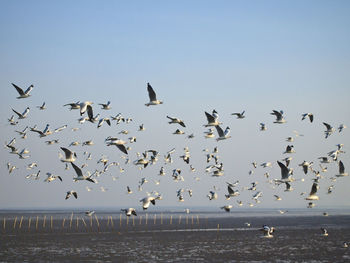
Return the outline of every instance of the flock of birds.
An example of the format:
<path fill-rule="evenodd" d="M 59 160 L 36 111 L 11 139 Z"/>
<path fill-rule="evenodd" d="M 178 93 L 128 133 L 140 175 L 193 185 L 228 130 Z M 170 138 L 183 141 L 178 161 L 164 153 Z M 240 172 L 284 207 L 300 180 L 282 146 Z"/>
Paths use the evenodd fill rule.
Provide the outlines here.
<path fill-rule="evenodd" d="M 298 165 L 305 175 L 312 175 L 309 193 L 300 193 L 307 202 L 307 207 L 311 208 L 316 205 L 315 201 L 319 200 L 318 192 L 320 180 L 327 180 L 331 182 L 327 189 L 328 195 L 334 191 L 336 179 L 348 176 L 343 163 L 340 158 L 344 153 L 342 144 L 337 144 L 337 148 L 320 157 L 315 161 L 304 161 Z M 74 141 L 69 145 L 61 145 L 58 139 L 46 140 L 47 145 L 60 145 L 60 151 L 59 158 L 66 170 L 73 168 L 75 173 L 74 182 L 84 181 L 95 184 L 100 180 L 101 175 L 107 172 L 112 166 L 119 167 L 120 173 L 125 171 L 118 161 L 110 162 L 107 156 L 103 156 L 97 161 L 97 165 L 102 164 L 103 170 L 97 169 L 93 172 L 88 171 L 84 173 L 83 169 L 89 164 L 77 165 L 77 161 L 83 161 L 72 148 L 78 145 L 87 146 L 93 146 L 94 142 L 90 139 L 83 142 Z M 114 146 L 119 150 L 126 165 L 132 164 L 138 167 L 141 171 L 155 165 L 161 157 L 159 151 L 152 149 L 147 149 L 140 153 L 136 153 L 137 158 L 131 161 L 130 144 L 138 142 L 136 136 L 132 136 L 125 140 L 120 136 L 128 136 L 129 130 L 121 130 L 118 136 L 108 136 L 105 140 L 105 146 Z M 111 126 L 115 122 L 116 124 L 132 122 L 132 118 L 126 118 L 120 113 L 115 116 L 103 117 L 99 114 L 94 115 L 93 101 L 78 101 L 63 105 L 71 110 L 78 111 L 80 117 L 78 121 L 82 126 L 85 122 L 96 124 L 99 129 L 103 124 Z M 305 181 L 306 177 L 299 179 L 294 178 L 294 168 L 290 167 L 295 151 L 293 144 L 289 144 L 283 152 L 287 157 L 276 162 L 280 169 L 280 178 L 271 179 L 269 172 L 265 172 L 264 176 L 273 190 L 281 185 L 285 186 L 284 192 L 290 192 L 294 190 L 293 185 L 296 181 Z M 204 112 L 207 121 L 204 125 L 204 138 L 211 139 L 215 138 L 218 143 L 231 138 L 229 125 L 224 128 L 218 113 L 215 109 L 210 112 Z M 234 182 L 226 182 L 227 191 L 224 195 L 227 201 L 235 197 L 238 206 L 243 206 L 243 201 L 238 200 L 242 190 L 251 191 L 251 201 L 247 206 L 254 206 L 260 203 L 263 192 L 259 189 L 257 180 L 248 185 L 240 188 L 240 183 L 238 179 Z M 224 165 L 218 154 L 219 150 L 217 145 L 212 151 L 205 149 L 205 157 L 207 165 L 202 171 L 214 177 L 222 177 L 224 173 Z M 64 125 L 53 130 L 48 123 L 42 131 L 36 125 L 32 127 L 27 126 L 15 131 L 22 140 L 26 139 L 29 133 L 37 133 L 39 137 L 45 139 L 66 129 L 69 125 Z M 16 147 L 16 137 L 5 143 L 5 146 L 11 155 L 17 155 L 22 161 L 30 158 L 28 148 L 20 150 Z M 29 106 L 22 112 L 12 108 L 13 115 L 8 119 L 8 123 L 16 127 L 21 125 L 21 121 L 31 115 Z M 155 205 L 158 200 L 162 200 L 163 196 L 155 190 L 146 194 L 140 201 L 143 210 L 149 209 L 150 204 Z M 158 176 L 165 176 L 174 160 L 175 147 L 164 154 L 164 165 L 160 167 Z M 168 123 L 180 126 L 174 131 L 173 135 L 184 135 L 185 121 L 179 118 L 166 115 Z M 158 100 L 155 92 L 151 85 L 147 82 L 147 88 L 149 99 L 145 106 L 155 106 L 163 104 L 162 100 Z M 189 168 L 190 172 L 195 172 L 196 169 L 191 162 L 191 156 L 189 148 L 185 146 L 183 154 L 179 156 Z M 324 133 L 326 139 L 337 131 L 340 133 L 347 127 L 341 123 L 337 129 L 327 123 L 323 122 L 325 129 Z M 37 169 L 37 171 L 26 176 L 27 179 L 40 179 L 41 171 L 37 162 L 32 162 L 26 165 L 27 170 Z M 185 202 L 185 196 L 193 197 L 193 190 L 189 188 L 179 188 L 175 194 L 179 202 Z M 16 85 L 12 84 L 18 93 L 17 99 L 28 99 L 31 95 L 34 85 L 29 86 L 25 91 Z M 183 171 L 178 168 L 171 169 L 171 178 L 176 182 L 184 182 Z M 275 116 L 275 124 L 282 125 L 286 122 L 283 111 L 273 110 L 270 115 Z M 331 177 L 326 177 L 327 167 L 321 166 L 332 163 L 337 164 L 339 172 Z M 252 168 L 249 172 L 250 176 L 259 165 L 263 170 L 270 167 L 275 163 L 271 162 L 258 163 L 252 160 Z M 47 171 L 44 181 L 48 183 L 57 179 L 62 182 L 64 177 Z M 207 197 L 209 201 L 218 199 L 218 188 L 214 187 L 208 191 Z M 311 113 L 305 113 L 301 115 L 301 120 L 313 123 L 315 116 Z M 78 192 L 70 188 L 65 195 L 66 200 L 72 197 L 78 199 Z M 129 207 L 121 210 L 128 216 L 137 215 L 136 208 Z M 111 101 L 98 104 L 103 112 L 111 110 Z M 263 226 L 262 230 L 267 237 L 271 237 L 274 230 L 273 227 Z M 143 177 L 138 184 L 138 191 L 143 192 L 143 186 L 151 179 Z M 232 113 L 238 120 L 246 118 L 245 111 Z M 8 162 L 7 167 L 9 174 L 13 174 L 18 167 Z M 233 207 L 232 203 L 219 207 L 228 213 Z M 85 150 L 84 154 L 86 162 L 92 160 L 92 153 Z M 259 132 L 266 132 L 268 126 L 264 123 L 259 123 Z M 131 185 L 126 185 L 128 195 L 133 193 Z M 41 111 L 46 110 L 45 102 L 37 108 Z M 139 132 L 145 131 L 145 127 L 142 123 L 138 128 Z M 274 194 L 276 202 L 282 200 L 281 196 Z M 187 139 L 192 139 L 196 136 L 192 133 L 186 136 Z M 289 143 L 293 142 L 294 137 L 289 137 L 285 139 Z M 81 128 L 71 127 L 73 133 Z M 87 215 L 92 215 L 95 211 L 87 211 Z M 160 180 L 154 180 L 156 185 L 160 185 Z M 314 168 L 317 161 L 320 169 Z M 106 191 L 105 187 L 101 187 L 101 191 Z M 295 136 L 302 136 L 297 131 Z M 90 187 L 86 186 L 87 191 L 91 191 Z M 195 176 L 197 182 L 201 177 Z M 280 210 L 281 214 L 287 212 Z"/>

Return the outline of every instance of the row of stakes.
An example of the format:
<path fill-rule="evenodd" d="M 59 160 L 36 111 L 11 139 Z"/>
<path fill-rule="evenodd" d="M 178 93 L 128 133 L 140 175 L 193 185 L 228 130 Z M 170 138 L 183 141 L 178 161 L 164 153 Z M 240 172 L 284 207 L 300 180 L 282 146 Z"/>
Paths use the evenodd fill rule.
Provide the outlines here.
<path fill-rule="evenodd" d="M 83 217 L 75 217 L 76 230 L 79 226 L 79 221 L 81 221 L 86 229 L 90 228 L 91 230 L 93 227 L 93 217 L 95 218 L 96 223 L 98 232 L 100 229 L 100 223 L 95 213 L 93 216 L 90 216 L 90 222 L 85 220 Z M 21 229 L 24 224 L 24 219 L 23 215 L 18 221 L 18 217 L 16 216 L 13 221 L 12 230 Z M 112 216 L 107 216 L 107 227 L 112 226 L 114 229 L 114 222 Z M 192 214 L 191 221 L 192 227 L 195 223 L 199 226 L 199 218 L 196 214 L 196 223 L 195 218 Z M 44 215 L 42 224 L 42 228 L 45 229 L 47 224 L 45 223 L 48 221 L 46 215 Z M 73 225 L 73 213 L 72 213 L 69 220 L 69 229 L 72 229 Z M 39 216 L 36 216 L 35 223 L 35 230 L 38 230 L 39 226 Z M 3 219 L 3 231 L 6 232 L 7 221 L 5 216 Z M 53 216 L 50 216 L 49 223 L 50 229 L 53 230 Z M 176 224 L 175 218 L 174 221 L 172 214 L 169 219 L 169 225 Z M 32 222 L 32 217 L 28 217 L 28 230 L 32 229 L 31 228 Z M 66 218 L 63 218 L 61 226 L 63 230 L 66 225 Z M 153 218 L 153 225 L 156 225 L 157 221 L 157 214 L 155 214 Z M 131 219 L 132 223 L 132 227 L 136 225 L 136 221 L 134 215 Z M 123 218 L 122 220 L 122 214 L 120 214 L 119 221 L 119 226 L 122 227 Z M 148 213 L 145 216 L 145 225 L 149 224 Z M 179 226 L 182 222 L 182 216 L 180 215 L 177 222 Z M 143 216 L 139 216 L 139 225 L 142 225 Z M 184 220 L 185 220 L 187 226 L 189 223 L 189 216 L 186 216 Z M 130 225 L 129 224 L 130 218 L 126 216 L 126 226 Z M 160 224 L 163 225 L 163 216 L 161 213 L 160 218 Z M 219 230 L 219 225 L 217 227 Z"/>

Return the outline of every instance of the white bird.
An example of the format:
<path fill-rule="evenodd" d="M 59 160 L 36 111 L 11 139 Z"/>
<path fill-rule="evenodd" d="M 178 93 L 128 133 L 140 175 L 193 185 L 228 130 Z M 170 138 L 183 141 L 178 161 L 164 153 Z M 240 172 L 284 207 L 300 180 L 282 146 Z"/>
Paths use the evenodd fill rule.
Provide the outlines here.
<path fill-rule="evenodd" d="M 92 106 L 90 106 L 94 103 L 90 101 L 84 101 L 86 102 L 82 102 L 79 104 L 80 114 L 81 115 L 83 115 L 87 110 L 90 118 L 89 110 L 91 113 L 92 111 Z"/>
<path fill-rule="evenodd" d="M 287 154 L 291 153 L 295 153 L 294 146 L 292 145 L 287 145 L 286 149 L 284 153 L 289 153 Z"/>
<path fill-rule="evenodd" d="M 218 121 L 218 116 L 216 111 L 214 109 L 213 111 L 213 115 L 212 115 L 207 112 L 205 112 L 206 117 L 208 122 L 206 125 L 203 126 L 207 127 L 212 126 L 216 126 L 222 124 L 222 123 Z"/>
<path fill-rule="evenodd" d="M 326 140 L 335 130 L 330 124 L 323 122 L 323 123 L 326 127 L 326 131 L 324 131 Z"/>
<path fill-rule="evenodd" d="M 70 110 L 76 109 L 80 109 L 80 101 L 77 102 L 69 103 L 62 106 L 70 106 Z"/>
<path fill-rule="evenodd" d="M 262 231 L 263 231 L 265 239 L 266 238 L 271 238 L 273 237 L 272 233 L 276 230 L 275 229 L 274 227 L 269 227 L 266 225 L 265 225 L 259 230 Z"/>
<path fill-rule="evenodd" d="M 260 125 L 260 131 L 266 131 L 267 129 L 266 125 L 263 123 L 258 124 Z"/>
<path fill-rule="evenodd" d="M 96 183 L 96 179 L 95 181 L 92 177 L 91 179 L 91 175 L 86 176 L 84 175 L 83 174 L 81 169 L 72 162 L 71 163 L 71 164 L 77 175 L 77 176 L 72 179 L 76 182 L 77 181 L 86 180 L 93 183 Z"/>
<path fill-rule="evenodd" d="M 26 169 L 30 170 L 31 169 L 38 166 L 37 163 L 33 162 L 33 163 L 28 164 Z"/>
<path fill-rule="evenodd" d="M 31 85 L 24 91 L 19 87 L 16 85 L 12 83 L 11 83 L 15 88 L 17 91 L 19 95 L 19 97 L 17 97 L 17 99 L 26 98 L 30 96 L 31 96 L 30 93 L 32 90 L 34 86 L 32 85 Z"/>
<path fill-rule="evenodd" d="M 67 128 L 67 125 L 62 125 L 64 126 L 59 127 L 54 130 L 55 133 L 59 132 Z"/>
<path fill-rule="evenodd" d="M 237 117 L 237 119 L 241 119 L 245 118 L 245 114 L 244 116 L 245 112 L 244 110 L 243 112 L 239 113 L 233 113 L 230 115 L 236 115 Z"/>
<path fill-rule="evenodd" d="M 73 152 L 70 150 L 66 148 L 62 147 L 60 147 L 62 151 L 63 150 L 65 154 L 65 158 L 62 158 L 61 161 L 64 162 L 74 162 L 76 160 L 77 156 L 75 152 Z"/>
<path fill-rule="evenodd" d="M 210 191 L 208 195 L 206 196 L 210 199 L 208 200 L 216 200 L 218 197 L 217 193 L 213 191 Z"/>
<path fill-rule="evenodd" d="M 43 131 L 41 131 L 37 129 L 36 130 L 36 126 L 32 128 L 30 128 L 30 131 L 38 133 L 40 138 L 45 137 L 52 134 L 52 132 L 49 128 L 50 126 L 48 123 Z"/>
<path fill-rule="evenodd" d="M 126 142 L 120 139 L 116 138 L 107 138 L 106 140 L 107 146 L 115 145 L 119 150 L 126 154 L 128 154 L 128 152 L 124 144 L 126 144 Z"/>
<path fill-rule="evenodd" d="M 312 184 L 311 190 L 309 196 L 304 199 L 308 200 L 319 200 L 319 198 L 316 194 L 319 187 L 317 183 L 316 182 Z"/>
<path fill-rule="evenodd" d="M 182 127 L 186 127 L 184 123 L 181 119 L 174 117 L 166 116 L 169 120 L 170 118 L 170 122 L 167 123 L 172 124 L 176 124 L 176 123 L 182 126 Z"/>
<path fill-rule="evenodd" d="M 347 126 L 343 124 L 340 124 L 338 128 L 339 133 L 343 131 L 343 129 L 347 128 Z"/>
<path fill-rule="evenodd" d="M 306 113 L 302 114 L 302 120 L 304 120 L 307 116 L 312 124 L 314 117 L 312 113 Z"/>
<path fill-rule="evenodd" d="M 94 213 L 95 215 L 95 211 L 91 210 L 87 210 L 89 211 L 85 211 L 85 215 L 89 216 L 90 218 Z"/>
<path fill-rule="evenodd" d="M 136 210 L 133 208 L 128 208 L 126 209 L 121 209 L 122 212 L 126 212 L 125 213 L 126 216 L 130 216 L 132 215 L 137 216 Z"/>
<path fill-rule="evenodd" d="M 105 121 L 110 127 L 111 125 L 111 123 L 109 118 L 101 118 L 98 123 L 97 129 L 98 128 L 100 128 L 103 124 Z"/>
<path fill-rule="evenodd" d="M 237 189 L 236 191 L 231 187 L 233 186 L 229 185 L 227 186 L 228 194 L 225 195 L 226 199 L 228 200 L 232 197 L 234 197 L 240 195 L 239 191 Z"/>
<path fill-rule="evenodd" d="M 12 115 L 11 118 L 8 119 L 8 121 L 10 124 L 11 125 L 17 125 L 18 123 L 19 122 L 14 119 L 14 115 Z"/>
<path fill-rule="evenodd" d="M 338 162 L 339 170 L 339 174 L 335 175 L 338 177 L 341 177 L 348 176 L 348 173 L 345 172 L 345 168 L 343 162 L 341 161 Z"/>
<path fill-rule="evenodd" d="M 277 116 L 276 117 L 276 121 L 275 119 L 274 123 L 282 124 L 286 122 L 286 121 L 283 116 L 283 112 L 282 110 L 280 111 L 273 110 L 273 112 L 269 114 Z"/>
<path fill-rule="evenodd" d="M 328 233 L 327 229 L 323 228 L 321 228 L 322 235 L 321 233 L 321 235 L 326 237 L 327 235 L 328 237 Z"/>
<path fill-rule="evenodd" d="M 69 191 L 67 191 L 65 199 L 66 200 L 72 196 L 73 195 L 77 200 L 78 197 L 77 192 L 73 190 Z"/>
<path fill-rule="evenodd" d="M 48 172 L 46 173 L 47 177 L 44 181 L 45 182 L 50 182 L 56 179 L 59 179 L 62 183 L 62 179 L 61 176 L 51 174 L 51 173 Z"/>
<path fill-rule="evenodd" d="M 23 113 L 20 113 L 13 109 L 11 110 L 18 115 L 18 119 L 22 119 L 26 118 L 30 110 L 30 109 L 28 106 Z"/>
<path fill-rule="evenodd" d="M 230 128 L 228 127 L 227 126 L 224 132 L 221 127 L 218 125 L 216 126 L 215 127 L 217 131 L 219 136 L 216 140 L 218 141 L 223 140 L 230 138 L 232 137 L 229 135 L 230 133 Z"/>
<path fill-rule="evenodd" d="M 298 165 L 301 166 L 303 168 L 304 174 L 307 174 L 308 170 L 310 169 L 313 164 L 313 162 L 308 162 L 304 160 L 301 164 Z"/>
<path fill-rule="evenodd" d="M 288 182 L 292 182 L 296 180 L 293 178 L 292 177 L 293 172 L 293 168 L 289 168 L 281 162 L 277 161 L 278 164 L 281 170 L 281 179 L 274 179 L 275 183 L 279 184 Z"/>
<path fill-rule="evenodd" d="M 265 162 L 260 165 L 261 166 L 264 168 L 271 167 L 272 165 L 272 163 L 270 162 Z"/>
<path fill-rule="evenodd" d="M 112 102 L 109 101 L 105 104 L 101 103 L 97 105 L 101 105 L 103 107 L 100 109 L 106 110 L 110 110 L 111 109 L 110 104 Z"/>
<path fill-rule="evenodd" d="M 226 210 L 224 211 L 229 212 L 230 212 L 230 211 L 233 206 L 231 205 L 226 205 L 219 208 Z"/>
<path fill-rule="evenodd" d="M 155 91 L 153 90 L 152 86 L 148 83 L 147 82 L 147 87 L 149 98 L 150 101 L 144 105 L 147 106 L 163 104 L 163 102 L 159 100 L 157 100 Z"/>
<path fill-rule="evenodd" d="M 156 198 L 152 196 L 147 196 L 140 200 L 141 203 L 142 201 L 142 204 L 143 210 L 147 210 L 151 203 L 154 205 L 155 205 L 155 202 Z"/>
<path fill-rule="evenodd" d="M 43 104 L 41 106 L 37 106 L 37 108 L 39 108 L 41 110 L 45 110 L 46 108 L 46 106 L 44 105 L 46 105 L 44 101 Z"/>

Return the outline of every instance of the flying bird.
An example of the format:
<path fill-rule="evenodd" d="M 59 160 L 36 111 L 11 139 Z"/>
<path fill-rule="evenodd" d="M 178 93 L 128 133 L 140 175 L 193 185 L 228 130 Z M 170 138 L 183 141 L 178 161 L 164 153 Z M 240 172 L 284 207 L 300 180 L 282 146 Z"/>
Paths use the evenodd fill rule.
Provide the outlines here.
<path fill-rule="evenodd" d="M 30 108 L 28 106 L 23 113 L 20 113 L 13 109 L 11 110 L 18 115 L 18 119 L 22 119 L 26 118 L 29 112 Z"/>
<path fill-rule="evenodd" d="M 269 114 L 277 116 L 276 117 L 276 121 L 275 119 L 274 123 L 282 124 L 286 122 L 286 121 L 283 116 L 283 112 L 282 110 L 280 111 L 273 110 L 273 112 Z"/>
<path fill-rule="evenodd" d="M 144 105 L 147 106 L 163 104 L 163 102 L 159 100 L 157 100 L 155 91 L 153 90 L 152 86 L 148 83 L 147 82 L 147 87 L 149 98 L 150 101 Z"/>
<path fill-rule="evenodd" d="M 243 112 L 239 113 L 233 113 L 230 115 L 236 115 L 237 117 L 237 119 L 241 119 L 245 118 L 245 114 L 244 116 L 245 112 L 244 110 Z"/>
<path fill-rule="evenodd" d="M 30 93 L 32 90 L 34 86 L 32 85 L 31 85 L 24 91 L 19 87 L 16 85 L 12 83 L 11 83 L 15 88 L 17 91 L 19 95 L 19 97 L 17 97 L 17 99 L 26 98 L 30 96 L 31 96 Z"/>
<path fill-rule="evenodd" d="M 314 117 L 314 115 L 312 113 L 306 113 L 302 114 L 302 120 L 304 120 L 307 116 L 312 124 Z"/>
<path fill-rule="evenodd" d="M 78 197 L 77 192 L 73 190 L 69 191 L 67 191 L 65 199 L 66 200 L 72 196 L 73 195 L 77 200 Z"/>
<path fill-rule="evenodd" d="M 173 117 L 166 116 L 169 120 L 170 118 L 170 122 L 167 123 L 171 124 L 176 123 L 182 126 L 182 127 L 186 127 L 184 123 L 181 119 Z"/>

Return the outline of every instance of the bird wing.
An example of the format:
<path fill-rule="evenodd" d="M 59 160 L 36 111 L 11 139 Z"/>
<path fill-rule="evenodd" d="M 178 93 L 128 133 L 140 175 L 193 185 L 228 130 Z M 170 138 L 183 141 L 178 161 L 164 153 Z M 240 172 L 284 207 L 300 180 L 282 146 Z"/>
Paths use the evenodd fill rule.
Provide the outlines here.
<path fill-rule="evenodd" d="M 79 177 L 83 177 L 83 173 L 82 173 L 81 169 L 72 162 L 71 163 L 71 164 L 75 171 L 78 176 Z"/>
<path fill-rule="evenodd" d="M 93 110 L 91 105 L 87 105 L 87 111 L 89 119 L 90 120 L 94 119 L 93 118 Z"/>
<path fill-rule="evenodd" d="M 310 114 L 308 115 L 311 123 L 312 123 L 314 118 L 313 114 Z"/>
<path fill-rule="evenodd" d="M 219 125 L 215 126 L 215 127 L 219 135 L 219 137 L 223 137 L 224 136 L 224 132 L 220 126 Z"/>
<path fill-rule="evenodd" d="M 234 194 L 234 191 L 230 186 L 229 184 L 227 188 L 228 189 L 228 193 L 231 195 Z"/>
<path fill-rule="evenodd" d="M 153 89 L 151 85 L 148 83 L 147 86 L 148 93 L 150 100 L 151 101 L 155 101 L 156 99 L 156 94 Z"/>
<path fill-rule="evenodd" d="M 287 179 L 289 175 L 289 169 L 282 163 L 278 161 L 277 162 L 281 169 L 281 178 L 283 179 Z"/>
<path fill-rule="evenodd" d="M 119 145 L 119 144 L 115 146 L 119 147 L 117 148 L 123 152 L 123 153 L 128 154 L 126 147 L 123 145 Z"/>
<path fill-rule="evenodd" d="M 331 125 L 330 125 L 327 123 L 323 122 L 324 125 L 326 126 L 327 130 L 331 130 L 332 129 Z"/>
<path fill-rule="evenodd" d="M 22 117 L 23 115 L 22 114 L 18 112 L 13 109 L 11 110 L 19 116 L 17 117 Z"/>
<path fill-rule="evenodd" d="M 75 192 L 72 192 L 73 196 L 77 199 L 78 197 L 77 192 L 73 191 Z"/>
<path fill-rule="evenodd" d="M 24 91 L 19 87 L 16 85 L 12 83 L 11 83 L 16 89 L 20 96 L 21 95 L 25 95 Z"/>
<path fill-rule="evenodd" d="M 209 123 L 215 122 L 215 118 L 210 114 L 206 112 L 205 113 L 205 114 Z"/>
<path fill-rule="evenodd" d="M 345 169 L 344 165 L 342 161 L 339 161 L 339 173 L 342 174 L 344 173 Z"/>
<path fill-rule="evenodd" d="M 317 190 L 318 184 L 317 183 L 313 183 L 310 193 L 310 195 L 312 195 L 316 194 L 316 193 L 318 189 Z"/>
<path fill-rule="evenodd" d="M 66 158 L 67 159 L 71 158 L 71 157 L 73 153 L 68 149 L 63 147 L 59 147 L 62 148 L 60 149 L 64 151 Z M 33 130 L 34 131 L 40 132 L 41 131 Z"/>

